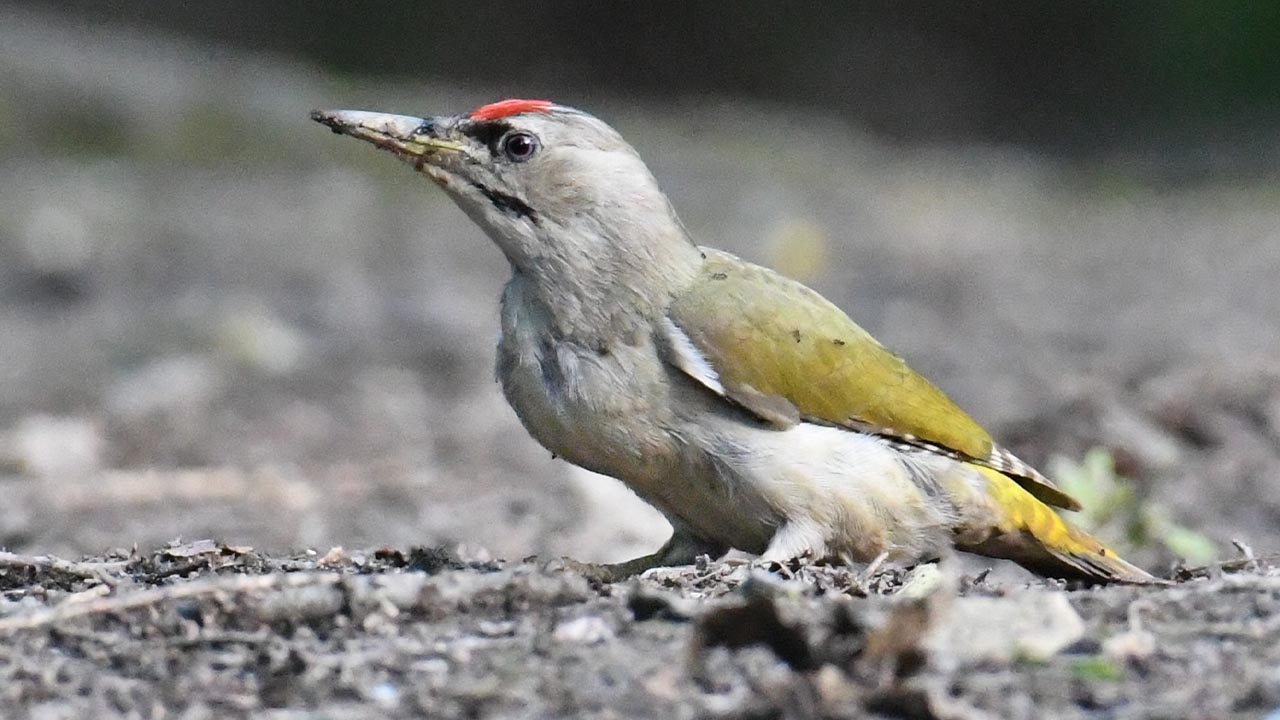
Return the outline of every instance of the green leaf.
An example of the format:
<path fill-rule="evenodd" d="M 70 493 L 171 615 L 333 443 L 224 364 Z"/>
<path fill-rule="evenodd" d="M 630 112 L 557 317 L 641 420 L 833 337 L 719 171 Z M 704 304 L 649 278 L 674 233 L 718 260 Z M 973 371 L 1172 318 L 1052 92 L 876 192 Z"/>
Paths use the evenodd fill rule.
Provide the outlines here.
<path fill-rule="evenodd" d="M 1124 678 L 1123 669 L 1114 662 L 1102 656 L 1093 656 L 1077 660 L 1071 665 L 1072 676 L 1079 680 L 1088 681 L 1118 681 Z"/>

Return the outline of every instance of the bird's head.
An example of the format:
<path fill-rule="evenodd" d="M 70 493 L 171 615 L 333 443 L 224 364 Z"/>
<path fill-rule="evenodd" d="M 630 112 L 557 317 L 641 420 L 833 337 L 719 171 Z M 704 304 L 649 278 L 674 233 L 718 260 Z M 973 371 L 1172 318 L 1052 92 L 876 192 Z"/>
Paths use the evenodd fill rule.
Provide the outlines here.
<path fill-rule="evenodd" d="M 612 127 L 586 113 L 546 101 L 513 99 L 486 105 L 465 114 L 423 118 L 361 111 L 315 111 L 311 117 L 336 132 L 363 139 L 404 159 L 433 180 L 498 244 L 516 269 L 552 282 L 571 285 L 594 273 L 609 283 L 645 264 L 665 264 L 672 253 L 686 259 L 694 249 L 664 194 L 635 150 Z"/>

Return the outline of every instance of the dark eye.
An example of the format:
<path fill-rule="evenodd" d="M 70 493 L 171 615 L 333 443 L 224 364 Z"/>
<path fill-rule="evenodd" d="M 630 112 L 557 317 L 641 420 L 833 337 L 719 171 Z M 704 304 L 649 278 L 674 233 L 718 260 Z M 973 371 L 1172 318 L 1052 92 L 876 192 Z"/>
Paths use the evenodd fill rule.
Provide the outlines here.
<path fill-rule="evenodd" d="M 522 162 L 532 157 L 540 147 L 536 137 L 528 133 L 517 132 L 509 135 L 503 140 L 503 150 L 508 158 L 516 162 Z"/>

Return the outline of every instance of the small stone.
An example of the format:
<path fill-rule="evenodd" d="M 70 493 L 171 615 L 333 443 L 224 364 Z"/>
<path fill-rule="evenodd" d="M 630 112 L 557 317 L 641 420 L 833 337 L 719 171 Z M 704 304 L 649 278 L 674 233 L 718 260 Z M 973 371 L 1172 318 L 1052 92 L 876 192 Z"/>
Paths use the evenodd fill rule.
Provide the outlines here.
<path fill-rule="evenodd" d="M 576 618 L 557 625 L 552 636 L 555 641 L 564 643 L 595 644 L 611 639 L 615 632 L 602 617 L 589 615 Z"/>
<path fill-rule="evenodd" d="M 37 477 L 66 477 L 87 474 L 101 467 L 105 441 L 99 424 L 87 418 L 34 415 L 21 420 L 10 432 L 0 449 L 0 463 L 15 466 L 22 472 Z"/>
<path fill-rule="evenodd" d="M 350 560 L 349 555 L 342 546 L 335 546 L 328 550 L 316 563 L 321 566 L 339 566 L 344 564 Z"/>
<path fill-rule="evenodd" d="M 448 661 L 439 657 L 432 657 L 416 661 L 410 665 L 410 670 L 414 672 L 432 676 L 444 676 L 448 674 L 450 669 Z"/>
<path fill-rule="evenodd" d="M 285 375 L 297 368 L 307 357 L 309 350 L 307 340 L 301 332 L 265 306 L 248 306 L 229 313 L 223 320 L 218 332 L 218 348 L 226 355 L 244 365 L 270 375 Z"/>
<path fill-rule="evenodd" d="M 391 709 L 397 706 L 399 699 L 399 691 L 394 685 L 384 682 L 376 685 L 371 688 L 369 694 L 370 699 L 384 709 Z"/>
<path fill-rule="evenodd" d="M 263 622 L 289 621 L 300 622 L 336 616 L 341 613 L 346 602 L 346 596 L 339 587 L 332 585 L 313 585 L 309 586 L 283 588 L 255 600 L 252 612 Z"/>
<path fill-rule="evenodd" d="M 668 665 L 660 668 L 641 680 L 641 685 L 650 695 L 664 700 L 673 701 L 680 698 L 680 687 L 684 677 L 682 672 L 678 665 Z"/>
<path fill-rule="evenodd" d="M 161 553 L 169 558 L 182 559 L 221 552 L 221 547 L 212 539 L 203 539 L 187 543 L 175 543 L 163 549 Z"/>
<path fill-rule="evenodd" d="M 956 597 L 939 609 L 939 614 L 931 626 L 924 643 L 933 658 L 969 663 L 988 661 L 1006 663 L 1019 659 L 1043 661 L 1080 639 L 1084 633 L 1084 622 L 1062 593 L 1049 592 L 1028 592 L 1006 597 Z"/>
<path fill-rule="evenodd" d="M 226 382 L 225 374 L 219 366 L 205 356 L 184 354 L 160 357 L 150 361 L 113 383 L 107 393 L 106 404 L 110 411 L 125 418 L 134 419 L 161 412 L 175 412 L 206 404 L 218 396 Z"/>
<path fill-rule="evenodd" d="M 1111 659 L 1120 661 L 1139 660 L 1145 659 L 1153 655 L 1156 649 L 1156 638 L 1152 633 L 1139 629 L 1119 633 L 1103 641 L 1103 653 Z"/>
<path fill-rule="evenodd" d="M 936 563 L 925 563 L 912 569 L 899 589 L 895 594 L 906 599 L 922 599 L 935 593 L 945 585 L 946 578 Z"/>
<path fill-rule="evenodd" d="M 856 701 L 858 696 L 856 686 L 846 674 L 833 665 L 827 664 L 818 670 L 813 679 L 813 684 L 823 708 L 829 711 L 846 706 Z"/>
<path fill-rule="evenodd" d="M 517 624 L 513 621 L 482 621 L 478 623 L 477 629 L 480 635 L 491 638 L 504 637 L 508 637 L 514 634 Z"/>
<path fill-rule="evenodd" d="M 20 257 L 31 270 L 41 273 L 83 273 L 91 264 L 95 250 L 95 240 L 100 237 L 82 209 L 74 206 L 70 203 L 45 203 L 36 206 L 30 211 L 23 231 L 19 236 L 24 242 L 19 243 Z"/>

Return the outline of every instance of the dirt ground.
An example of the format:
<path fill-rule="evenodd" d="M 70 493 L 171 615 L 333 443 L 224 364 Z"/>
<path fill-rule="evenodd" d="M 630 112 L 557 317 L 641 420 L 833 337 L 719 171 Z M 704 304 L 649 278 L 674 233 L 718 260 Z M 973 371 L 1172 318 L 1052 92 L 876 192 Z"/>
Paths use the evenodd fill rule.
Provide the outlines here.
<path fill-rule="evenodd" d="M 0 4 L 0 547 L 0 715 L 19 717 L 980 717 L 1263 717 L 1280 711 L 1280 572 L 1274 559 L 1280 508 L 1280 171 L 1231 173 L 1190 148 L 1148 149 L 1082 164 L 993 146 L 899 147 L 815 114 L 692 99 L 652 108 L 614 97 L 569 98 L 614 122 L 646 156 L 697 240 L 781 268 L 815 286 L 947 391 L 1018 454 L 1046 468 L 1100 446 L 1112 454 L 1136 505 L 1209 540 L 1215 560 L 1206 571 L 1182 567 L 1169 547 L 1112 523 L 1103 533 L 1137 563 L 1182 582 L 1174 587 L 1079 589 L 1038 582 L 1009 566 L 945 559 L 936 592 L 918 600 L 929 571 L 753 567 L 745 557 L 658 573 L 604 588 L 545 564 L 553 557 L 612 562 L 655 549 L 666 524 L 618 484 L 555 461 L 528 438 L 492 383 L 497 294 L 507 271 L 499 254 L 444 197 L 401 165 L 306 121 L 312 107 L 353 107 L 423 113 L 464 109 L 495 98 L 489 89 L 328 77 L 312 66 L 130 31 L 92 28 Z M 1274 146 L 1280 134 L 1240 141 Z"/>
<path fill-rule="evenodd" d="M 0 698 L 29 717 L 268 717 L 757 718 L 918 717 L 932 718 L 1259 717 L 1280 707 L 1280 569 L 1270 562 L 1235 562 L 1209 573 L 1185 573 L 1176 587 L 1067 590 L 1055 586 L 1002 587 L 968 575 L 922 599 L 911 599 L 912 576 L 893 570 L 865 578 L 845 568 L 757 568 L 744 561 L 659 571 L 624 585 L 592 586 L 580 576 L 528 563 L 461 560 L 441 548 L 280 556 L 201 540 L 149 553 L 117 553 L 76 562 L 1 554 Z"/>

